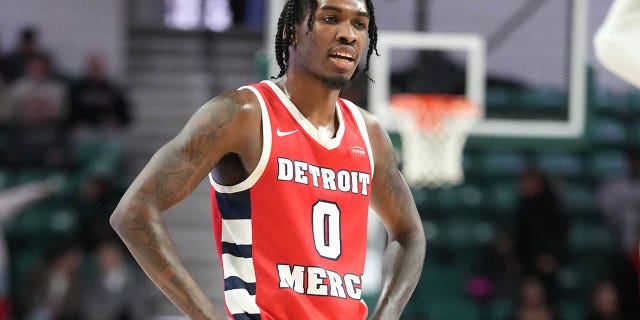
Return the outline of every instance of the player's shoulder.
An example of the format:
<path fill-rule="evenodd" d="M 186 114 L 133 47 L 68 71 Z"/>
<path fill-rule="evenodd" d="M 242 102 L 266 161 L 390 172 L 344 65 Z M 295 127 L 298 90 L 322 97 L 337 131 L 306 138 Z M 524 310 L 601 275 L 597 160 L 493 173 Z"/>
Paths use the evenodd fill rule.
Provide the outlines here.
<path fill-rule="evenodd" d="M 370 137 L 372 139 L 372 134 L 375 135 L 380 133 L 384 130 L 380 123 L 378 119 L 375 115 L 363 108 L 346 99 L 343 99 L 346 103 L 351 105 L 353 111 L 361 115 Z"/>
<path fill-rule="evenodd" d="M 210 100 L 205 104 L 205 107 L 213 109 L 225 108 L 228 109 L 238 109 L 238 111 L 259 107 L 259 102 L 256 96 L 250 90 L 246 89 L 240 89 L 236 90 L 229 90 L 221 93 Z"/>
<path fill-rule="evenodd" d="M 346 101 L 351 104 L 353 110 L 361 115 L 367 131 L 368 137 L 374 152 L 372 153 L 375 155 L 382 155 L 387 153 L 386 151 L 393 147 L 391 145 L 386 131 L 383 126 L 375 115 L 363 108 L 347 100 Z"/>
<path fill-rule="evenodd" d="M 379 122 L 377 118 L 371 113 L 362 107 L 356 104 L 349 100 L 342 98 L 342 99 L 345 103 L 346 104 L 352 108 L 350 108 L 353 112 L 357 112 L 360 116 L 361 115 L 363 119 L 365 124 L 367 127 L 372 126 L 379 126 Z"/>
<path fill-rule="evenodd" d="M 211 99 L 203 105 L 202 110 L 205 115 L 212 116 L 218 118 L 227 116 L 226 117 L 241 121 L 249 121 L 252 119 L 259 119 L 260 115 L 260 105 L 258 100 L 254 93 L 246 89 L 240 89 L 238 90 L 230 90 L 223 92 Z"/>

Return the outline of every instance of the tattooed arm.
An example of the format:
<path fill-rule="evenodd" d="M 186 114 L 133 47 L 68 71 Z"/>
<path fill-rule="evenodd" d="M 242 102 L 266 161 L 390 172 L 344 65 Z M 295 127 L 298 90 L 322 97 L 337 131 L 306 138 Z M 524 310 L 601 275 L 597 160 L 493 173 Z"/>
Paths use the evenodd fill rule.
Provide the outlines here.
<path fill-rule="evenodd" d="M 223 155 L 232 152 L 237 153 L 242 157 L 246 153 L 242 146 L 246 146 L 247 139 L 256 138 L 249 135 L 261 130 L 242 130 L 247 126 L 260 127 L 259 108 L 251 95 L 241 90 L 224 94 L 206 104 L 196 112 L 177 136 L 157 151 L 126 192 L 111 217 L 111 224 L 147 275 L 162 292 L 185 314 L 191 319 L 225 319 L 222 313 L 215 308 L 210 300 L 187 271 L 180 259 L 163 221 L 161 214 L 176 205 L 197 187 Z"/>
<path fill-rule="evenodd" d="M 365 113 L 365 118 L 374 156 L 374 177 L 372 182 L 371 201 L 372 207 L 381 219 L 389 235 L 388 244 L 383 259 L 382 273 L 383 281 L 381 293 L 371 319 L 399 319 L 419 279 L 424 260 L 426 244 L 422 224 L 410 191 L 398 168 L 392 144 L 387 134 L 373 116 Z"/>

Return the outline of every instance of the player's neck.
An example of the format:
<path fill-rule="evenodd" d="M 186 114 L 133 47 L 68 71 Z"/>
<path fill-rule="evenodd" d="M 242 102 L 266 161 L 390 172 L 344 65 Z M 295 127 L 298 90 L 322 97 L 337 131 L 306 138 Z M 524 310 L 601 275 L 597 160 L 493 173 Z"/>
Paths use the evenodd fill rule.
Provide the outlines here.
<path fill-rule="evenodd" d="M 328 88 L 324 83 L 314 77 L 306 76 L 295 73 L 289 73 L 279 81 L 279 85 L 302 114 L 316 127 L 332 125 L 335 119 L 336 103 L 340 90 Z"/>

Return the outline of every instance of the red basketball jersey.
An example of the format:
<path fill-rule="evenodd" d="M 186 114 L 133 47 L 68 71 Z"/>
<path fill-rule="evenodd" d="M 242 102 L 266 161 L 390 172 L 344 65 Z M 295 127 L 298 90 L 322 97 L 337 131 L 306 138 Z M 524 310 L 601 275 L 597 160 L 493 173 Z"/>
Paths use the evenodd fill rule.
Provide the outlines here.
<path fill-rule="evenodd" d="M 366 319 L 367 308 L 362 299 L 362 285 L 367 239 L 367 221 L 370 189 L 373 176 L 373 161 L 369 139 L 361 113 L 351 102 L 340 99 L 335 103 L 339 126 L 335 137 L 323 139 L 321 134 L 298 110 L 287 97 L 273 82 L 265 81 L 259 84 L 241 88 L 250 90 L 256 94 L 261 106 L 263 138 L 263 151 L 257 167 L 245 181 L 233 186 L 218 185 L 211 175 L 214 234 L 223 271 L 225 300 L 227 311 L 234 319 Z"/>

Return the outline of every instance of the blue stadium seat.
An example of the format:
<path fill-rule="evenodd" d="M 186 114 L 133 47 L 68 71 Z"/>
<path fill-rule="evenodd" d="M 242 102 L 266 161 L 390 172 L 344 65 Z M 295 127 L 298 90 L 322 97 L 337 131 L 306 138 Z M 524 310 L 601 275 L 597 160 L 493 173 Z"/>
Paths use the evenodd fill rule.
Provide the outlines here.
<path fill-rule="evenodd" d="M 495 234 L 495 225 L 491 222 L 468 218 L 451 218 L 437 224 L 438 230 L 438 238 L 436 242 L 449 248 L 454 251 L 465 251 L 474 250 L 479 248 L 485 244 L 493 238 Z"/>
<path fill-rule="evenodd" d="M 582 320 L 586 318 L 587 314 L 587 302 L 580 300 L 563 300 L 558 303 L 557 307 L 558 313 L 558 318 L 564 320 Z"/>
<path fill-rule="evenodd" d="M 523 155 L 517 152 L 501 151 L 489 151 L 479 156 L 478 164 L 478 168 L 484 176 L 489 178 L 504 177 L 512 177 L 516 176 L 526 167 L 527 163 Z"/>
<path fill-rule="evenodd" d="M 11 186 L 14 182 L 14 177 L 10 169 L 0 167 L 0 190 Z"/>
<path fill-rule="evenodd" d="M 553 176 L 562 177 L 578 177 L 584 174 L 584 166 L 579 155 L 573 153 L 563 152 L 557 152 L 549 153 L 543 152 L 535 155 L 533 161 L 535 166 L 541 170 Z"/>
<path fill-rule="evenodd" d="M 82 168 L 81 170 L 90 175 L 96 175 L 117 176 L 122 167 L 123 156 L 123 146 L 121 142 L 117 140 L 113 140 L 98 138 L 85 138 L 74 142 L 73 151 L 74 149 L 74 162 Z"/>
<path fill-rule="evenodd" d="M 481 311 L 478 303 L 467 298 L 451 299 L 452 298 L 443 297 L 435 298 L 428 301 L 424 306 L 426 317 L 426 319 L 450 320 L 470 319 L 468 320 L 480 319 Z"/>
<path fill-rule="evenodd" d="M 628 109 L 629 113 L 635 116 L 640 115 L 640 92 L 636 90 L 631 90 L 626 96 L 625 103 Z"/>
<path fill-rule="evenodd" d="M 465 182 L 469 179 L 474 180 L 483 178 L 483 173 L 480 167 L 480 161 L 484 153 L 468 148 L 463 149 L 463 170 Z"/>
<path fill-rule="evenodd" d="M 460 263 L 445 263 L 434 261 L 425 264 L 415 292 L 415 303 L 422 304 L 435 298 L 444 297 L 454 299 L 463 298 L 466 294 L 466 283 L 471 275 L 468 267 Z"/>
<path fill-rule="evenodd" d="M 487 199 L 486 201 L 487 207 L 485 212 L 488 219 L 495 223 L 505 226 L 511 225 L 514 221 L 517 202 L 518 192 L 516 182 L 512 179 L 508 180 L 496 181 L 484 190 Z"/>
<path fill-rule="evenodd" d="M 588 220 L 594 222 L 599 221 L 600 217 L 598 213 L 598 205 L 596 199 L 596 191 L 589 186 L 584 184 L 571 183 L 571 184 L 562 185 L 561 194 L 565 204 L 572 218 L 582 220 Z"/>
<path fill-rule="evenodd" d="M 569 233 L 569 245 L 572 252 L 579 255 L 596 255 L 609 252 L 615 248 L 615 242 L 612 234 L 606 227 L 598 223 L 594 223 L 578 221 L 572 224 Z"/>
<path fill-rule="evenodd" d="M 627 129 L 628 135 L 628 140 L 629 144 L 637 146 L 640 146 L 640 121 L 636 120 L 636 121 L 628 125 Z"/>
<path fill-rule="evenodd" d="M 414 187 L 411 191 L 418 210 L 420 214 L 423 219 L 431 219 L 437 212 L 438 206 L 437 195 L 436 197 L 437 191 L 431 189 L 423 188 L 418 189 Z"/>
<path fill-rule="evenodd" d="M 41 264 L 45 255 L 45 247 L 41 244 L 13 253 L 10 262 L 11 267 L 10 276 L 11 285 L 16 291 L 24 289 L 33 270 Z M 17 292 L 13 293 L 17 295 Z"/>
<path fill-rule="evenodd" d="M 491 302 L 489 306 L 487 318 L 489 320 L 507 320 L 513 315 L 515 306 L 512 300 L 508 299 L 497 299 Z"/>
<path fill-rule="evenodd" d="M 461 214 L 467 216 L 474 216 L 482 207 L 485 200 L 484 195 L 480 186 L 472 184 L 464 184 L 456 187 L 440 189 L 436 194 L 438 206 L 443 215 Z"/>
<path fill-rule="evenodd" d="M 6 229 L 8 238 L 21 242 L 40 244 L 59 240 L 72 235 L 78 230 L 79 226 L 78 216 L 74 210 L 62 201 L 52 200 L 38 203 L 26 209 L 22 213 L 15 217 L 7 224 Z"/>
<path fill-rule="evenodd" d="M 58 181 L 60 189 L 56 196 L 57 197 L 72 197 L 75 193 L 78 187 L 78 173 L 62 169 L 40 168 L 24 168 L 26 169 L 14 170 L 16 172 L 7 173 L 5 176 L 4 171 L 0 170 L 0 189 L 2 187 L 4 176 L 7 180 L 5 187 L 25 184 L 28 183 L 41 182 L 48 179 L 54 178 Z"/>
<path fill-rule="evenodd" d="M 487 108 L 503 108 L 509 105 L 510 101 L 512 100 L 511 95 L 512 97 L 511 91 L 504 88 L 496 87 L 488 87 L 486 91 L 486 102 Z"/>
<path fill-rule="evenodd" d="M 455 250 L 468 249 L 479 243 L 475 242 L 474 230 L 474 226 L 473 222 L 466 220 L 451 219 L 443 224 L 443 235 L 446 239 L 447 245 Z"/>
<path fill-rule="evenodd" d="M 595 101 L 594 103 L 596 112 L 601 115 L 612 115 L 616 116 L 623 117 L 628 113 L 627 95 L 611 90 L 604 89 L 600 89 L 596 91 Z"/>
<path fill-rule="evenodd" d="M 608 275 L 610 262 L 609 255 L 605 254 L 601 254 L 597 256 L 586 256 L 574 255 L 567 264 L 560 269 L 558 276 L 558 284 L 562 297 L 581 299 L 587 299 L 594 286 L 599 280 Z"/>
<path fill-rule="evenodd" d="M 514 105 L 519 106 L 523 104 L 522 99 L 523 94 L 522 90 L 497 86 L 488 86 L 486 93 L 486 112 L 489 114 L 512 114 L 514 111 Z"/>
<path fill-rule="evenodd" d="M 627 141 L 626 125 L 623 120 L 617 119 L 610 117 L 596 117 L 590 124 L 588 129 L 589 133 L 588 134 L 591 141 L 600 146 L 623 146 Z"/>
<path fill-rule="evenodd" d="M 588 174 L 591 178 L 596 180 L 596 184 L 604 180 L 623 175 L 627 172 L 627 165 L 624 153 L 618 149 L 611 149 L 613 150 L 607 150 L 595 152 L 589 155 L 586 160 L 587 164 Z"/>
<path fill-rule="evenodd" d="M 430 246 L 431 245 L 435 245 L 439 244 L 438 242 L 441 241 L 440 231 L 440 227 L 439 224 L 428 220 L 427 221 L 423 221 L 423 226 L 425 234 L 426 239 Z M 440 243 L 442 245 L 444 245 L 444 243 Z"/>
<path fill-rule="evenodd" d="M 19 185 L 28 183 L 41 181 L 46 179 L 59 172 L 58 171 L 46 168 L 26 168 L 24 169 L 20 169 L 15 172 L 15 183 Z"/>
<path fill-rule="evenodd" d="M 528 90 L 520 92 L 520 96 L 517 102 L 517 106 L 521 107 L 525 110 L 536 111 L 563 111 L 567 103 L 567 97 L 566 93 L 555 88 L 548 87 L 546 88 L 537 88 L 532 90 Z"/>

